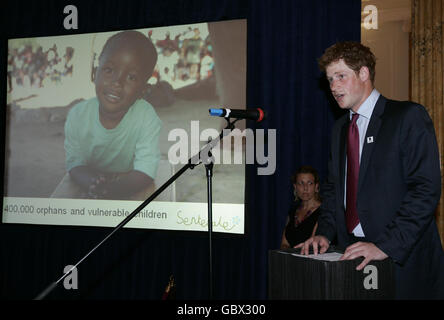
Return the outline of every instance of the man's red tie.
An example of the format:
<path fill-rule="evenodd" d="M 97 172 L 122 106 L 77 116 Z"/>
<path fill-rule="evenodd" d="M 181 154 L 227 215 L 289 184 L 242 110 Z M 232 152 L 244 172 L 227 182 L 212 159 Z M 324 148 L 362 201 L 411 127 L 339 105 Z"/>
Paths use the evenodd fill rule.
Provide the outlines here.
<path fill-rule="evenodd" d="M 359 220 L 356 207 L 357 199 L 357 194 L 359 171 L 359 131 L 356 122 L 359 116 L 357 113 L 352 115 L 352 119 L 348 129 L 347 148 L 347 177 L 346 184 L 347 182 L 346 191 L 346 223 L 348 232 L 352 233 L 353 229 L 359 224 Z"/>

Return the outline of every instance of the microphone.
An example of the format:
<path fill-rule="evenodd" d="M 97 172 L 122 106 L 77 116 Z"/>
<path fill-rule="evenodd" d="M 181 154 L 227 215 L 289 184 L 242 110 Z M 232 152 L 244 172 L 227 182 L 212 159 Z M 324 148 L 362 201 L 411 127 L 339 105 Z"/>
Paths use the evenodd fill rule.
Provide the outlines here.
<path fill-rule="evenodd" d="M 221 108 L 215 109 L 217 108 L 210 108 L 209 112 L 211 116 L 216 116 L 228 118 L 246 119 L 253 120 L 257 122 L 261 122 L 265 117 L 265 112 L 261 109 L 260 108 L 254 109 L 248 109 L 244 110 L 236 109 Z"/>

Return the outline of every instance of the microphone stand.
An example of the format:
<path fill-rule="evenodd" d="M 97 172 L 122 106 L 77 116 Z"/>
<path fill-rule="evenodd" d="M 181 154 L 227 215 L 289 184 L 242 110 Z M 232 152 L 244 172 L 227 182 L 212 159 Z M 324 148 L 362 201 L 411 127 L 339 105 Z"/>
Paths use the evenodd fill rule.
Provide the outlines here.
<path fill-rule="evenodd" d="M 214 158 L 209 150 L 209 156 L 204 164 L 205 165 L 207 181 L 207 190 L 208 218 L 208 227 L 209 249 L 209 299 L 212 300 L 213 298 L 213 282 L 212 267 L 213 263 L 212 254 L 212 182 L 213 170 Z M 210 145 L 211 141 L 211 137 L 208 142 Z"/>
<path fill-rule="evenodd" d="M 217 138 L 213 140 L 209 139 L 209 141 L 196 155 L 192 156 L 184 166 L 166 182 L 156 190 L 141 204 L 129 215 L 112 230 L 109 234 L 74 265 L 71 269 L 66 272 L 57 280 L 53 282 L 34 298 L 34 300 L 42 300 L 51 292 L 56 288 L 58 284 L 62 281 L 88 257 L 97 249 L 101 246 L 113 235 L 124 226 L 169 186 L 173 182 L 183 174 L 187 169 L 192 169 L 201 163 L 204 163 L 206 168 L 207 183 L 208 219 L 209 253 L 209 273 L 210 277 L 209 292 L 210 299 L 213 299 L 213 286 L 212 263 L 212 186 L 211 182 L 214 158 L 211 153 L 212 148 L 234 129 L 234 124 L 240 119 L 236 119 L 232 122 L 226 117 L 227 125 L 222 131 Z M 229 129 L 229 133 L 226 133 L 226 129 Z"/>

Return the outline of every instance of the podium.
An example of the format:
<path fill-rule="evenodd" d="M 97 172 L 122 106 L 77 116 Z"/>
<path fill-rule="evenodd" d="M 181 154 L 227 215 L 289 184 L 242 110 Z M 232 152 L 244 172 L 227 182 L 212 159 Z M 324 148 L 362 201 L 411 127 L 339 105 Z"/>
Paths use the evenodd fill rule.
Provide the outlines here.
<path fill-rule="evenodd" d="M 352 260 L 337 261 L 343 252 L 338 248 L 331 246 L 325 255 L 311 256 L 300 256 L 300 249 L 270 250 L 268 258 L 269 267 L 268 274 L 269 278 L 268 285 L 269 300 L 295 300 L 299 299 L 308 300 L 376 300 L 395 299 L 394 265 L 391 259 L 387 259 L 380 261 L 372 261 L 363 269 L 357 272 L 356 267 L 363 261 L 363 257 Z"/>

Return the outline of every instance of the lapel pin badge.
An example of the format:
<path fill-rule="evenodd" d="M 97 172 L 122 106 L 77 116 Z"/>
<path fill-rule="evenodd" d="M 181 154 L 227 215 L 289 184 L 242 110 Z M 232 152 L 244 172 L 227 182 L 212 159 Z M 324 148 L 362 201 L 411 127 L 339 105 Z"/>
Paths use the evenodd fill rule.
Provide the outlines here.
<path fill-rule="evenodd" d="M 367 143 L 373 143 L 374 141 L 374 140 L 373 136 L 369 136 L 371 137 L 367 137 Z"/>

